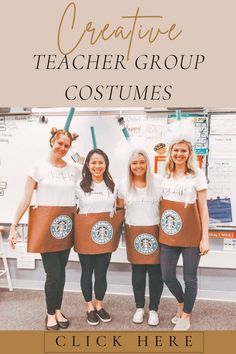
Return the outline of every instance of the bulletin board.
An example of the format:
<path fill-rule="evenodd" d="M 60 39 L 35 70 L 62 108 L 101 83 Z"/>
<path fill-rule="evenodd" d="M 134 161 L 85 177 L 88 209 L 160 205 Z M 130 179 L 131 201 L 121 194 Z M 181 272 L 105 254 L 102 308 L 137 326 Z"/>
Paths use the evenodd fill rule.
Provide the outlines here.
<path fill-rule="evenodd" d="M 210 125 L 209 136 L 209 142 L 208 169 L 207 168 L 209 181 L 208 192 L 208 205 L 210 220 L 210 228 L 217 230 L 236 231 L 236 159 L 236 112 L 221 112 L 219 113 L 211 113 L 209 116 Z M 223 233 L 217 232 L 214 236 L 217 238 L 221 237 L 226 238 Z M 231 233 L 232 238 L 236 237 L 235 232 Z"/>

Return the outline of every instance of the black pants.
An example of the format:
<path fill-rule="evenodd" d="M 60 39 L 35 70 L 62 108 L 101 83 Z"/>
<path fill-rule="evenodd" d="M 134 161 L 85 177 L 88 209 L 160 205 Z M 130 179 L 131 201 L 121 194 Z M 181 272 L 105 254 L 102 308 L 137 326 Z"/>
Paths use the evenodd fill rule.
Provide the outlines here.
<path fill-rule="evenodd" d="M 157 311 L 162 293 L 163 289 L 163 283 L 161 275 L 161 269 L 160 264 L 150 264 L 146 265 L 132 264 L 132 282 L 134 294 L 135 298 L 136 308 L 144 308 L 145 300 L 146 276 L 147 272 L 149 277 L 149 310 Z"/>
<path fill-rule="evenodd" d="M 94 288 L 95 298 L 101 302 L 104 298 L 107 287 L 107 270 L 110 263 L 111 253 L 103 253 L 105 254 L 88 255 L 78 254 L 81 265 L 82 270 L 81 275 L 81 287 L 84 298 L 86 302 L 92 301 L 92 280 L 93 272 L 95 277 Z"/>
<path fill-rule="evenodd" d="M 65 268 L 69 257 L 70 249 L 56 252 L 42 253 L 41 255 L 44 268 L 46 273 L 45 292 L 47 308 L 47 312 L 52 315 L 55 314 L 55 310 L 60 309 L 61 307 L 65 282 Z"/>
<path fill-rule="evenodd" d="M 200 259 L 199 251 L 199 247 L 174 247 L 161 244 L 161 262 L 162 276 L 163 280 L 171 292 L 175 297 L 179 303 L 184 303 L 183 312 L 191 314 L 196 298 L 197 294 L 197 270 Z M 185 291 L 183 291 L 182 287 L 176 276 L 176 270 L 177 264 L 180 254 L 182 254 L 183 260 L 183 273 L 185 285 Z"/>

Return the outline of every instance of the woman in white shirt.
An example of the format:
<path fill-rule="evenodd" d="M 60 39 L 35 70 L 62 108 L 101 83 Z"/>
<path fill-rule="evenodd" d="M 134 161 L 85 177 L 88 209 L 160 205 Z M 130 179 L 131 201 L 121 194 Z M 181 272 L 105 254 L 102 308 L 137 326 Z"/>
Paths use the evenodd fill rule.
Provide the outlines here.
<path fill-rule="evenodd" d="M 34 190 L 36 190 L 36 207 L 30 207 L 28 231 L 28 243 L 27 248 L 29 252 L 41 253 L 42 261 L 46 274 L 45 293 L 47 309 L 46 324 L 46 329 L 51 330 L 66 329 L 69 325 L 69 321 L 61 312 L 61 308 L 65 278 L 65 269 L 73 242 L 72 227 L 75 204 L 75 185 L 80 173 L 76 166 L 67 163 L 63 158 L 67 153 L 73 141 L 79 135 L 70 133 L 64 130 L 58 130 L 54 127 L 51 132 L 52 135 L 50 139 L 51 152 L 48 158 L 44 160 L 35 162 L 30 171 L 26 182 L 24 195 L 19 205 L 13 222 L 10 229 L 9 244 L 14 250 L 17 238 L 17 226 L 20 220 L 28 208 L 31 202 Z"/>
<path fill-rule="evenodd" d="M 110 263 L 111 253 L 117 248 L 121 230 L 122 219 L 116 224 L 117 218 L 116 213 L 114 216 L 115 198 L 116 200 L 115 184 L 109 172 L 109 160 L 106 154 L 101 149 L 94 149 L 89 152 L 85 161 L 82 172 L 82 179 L 77 188 L 77 195 L 78 213 L 75 220 L 75 249 L 78 253 L 82 269 L 81 280 L 81 288 L 86 303 L 87 315 L 87 322 L 91 325 L 97 325 L 100 321 L 107 322 L 111 321 L 111 317 L 108 312 L 104 309 L 103 302 L 107 287 L 107 270 Z M 93 303 L 93 284 L 92 280 L 93 272 L 95 277 L 94 286 L 95 300 Z"/>
<path fill-rule="evenodd" d="M 142 323 L 144 316 L 146 277 L 147 273 L 149 277 L 149 293 L 150 295 L 148 324 L 152 326 L 158 325 L 159 319 L 157 312 L 163 288 L 163 282 L 161 276 L 158 239 L 159 211 L 159 204 L 161 196 L 161 184 L 162 178 L 158 175 L 152 175 L 150 169 L 150 163 L 146 152 L 142 150 L 136 150 L 131 153 L 128 166 L 128 175 L 126 180 L 121 183 L 118 189 L 118 200 L 117 205 L 120 207 L 125 206 L 125 223 L 127 256 L 132 265 L 132 283 L 136 306 L 136 311 L 133 317 L 133 323 Z"/>
<path fill-rule="evenodd" d="M 163 190 L 163 199 L 161 202 L 161 218 L 159 240 L 161 244 L 161 264 L 163 280 L 178 302 L 178 308 L 177 313 L 171 320 L 175 325 L 174 330 L 188 330 L 190 327 L 190 318 L 196 297 L 197 293 L 197 272 L 200 256 L 206 255 L 209 249 L 208 234 L 208 214 L 206 197 L 207 183 L 204 172 L 199 168 L 195 167 L 195 162 L 193 156 L 193 147 L 190 141 L 190 134 L 184 133 L 185 126 L 179 123 L 176 131 L 172 138 L 169 150 L 169 157 L 166 164 L 165 177 L 162 184 Z M 180 254 L 182 254 L 183 260 L 183 270 L 185 286 L 184 291 L 176 276 L 176 270 L 177 264 Z"/>

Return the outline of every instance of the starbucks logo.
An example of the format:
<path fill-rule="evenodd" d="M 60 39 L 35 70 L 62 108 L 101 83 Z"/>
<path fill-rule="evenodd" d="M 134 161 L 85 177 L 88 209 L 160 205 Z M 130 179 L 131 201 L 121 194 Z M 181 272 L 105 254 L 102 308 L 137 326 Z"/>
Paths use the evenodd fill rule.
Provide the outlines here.
<path fill-rule="evenodd" d="M 146 233 L 144 233 L 137 236 L 134 241 L 134 246 L 137 252 L 138 252 L 144 255 L 149 255 L 154 253 L 158 248 L 158 243 L 155 237 L 150 234 Z"/>
<path fill-rule="evenodd" d="M 182 226 L 182 220 L 179 214 L 173 210 L 169 209 L 166 209 L 162 215 L 161 222 L 161 227 L 162 229 L 167 235 L 172 236 L 176 234 L 181 230 Z"/>
<path fill-rule="evenodd" d="M 100 245 L 108 243 L 112 238 L 113 234 L 113 228 L 111 224 L 109 222 L 105 221 L 99 221 L 92 227 L 91 232 L 91 237 L 94 242 Z"/>
<path fill-rule="evenodd" d="M 60 215 L 54 219 L 51 225 L 50 231 L 53 237 L 57 239 L 63 239 L 69 235 L 72 230 L 72 220 L 69 216 L 65 215 Z"/>

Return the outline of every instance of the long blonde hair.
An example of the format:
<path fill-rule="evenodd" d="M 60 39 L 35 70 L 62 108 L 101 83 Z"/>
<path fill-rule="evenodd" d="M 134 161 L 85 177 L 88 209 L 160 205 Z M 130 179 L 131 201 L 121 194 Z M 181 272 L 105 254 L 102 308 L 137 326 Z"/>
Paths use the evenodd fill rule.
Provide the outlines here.
<path fill-rule="evenodd" d="M 181 140 L 176 142 L 171 145 L 170 146 L 168 150 L 166 166 L 165 167 L 165 177 L 170 178 L 173 173 L 175 169 L 175 164 L 172 159 L 171 157 L 171 153 L 174 146 L 174 145 L 184 143 L 187 145 L 189 152 L 189 156 L 186 162 L 185 170 L 185 174 L 196 175 L 197 173 L 196 158 L 193 147 L 191 143 L 185 140 Z"/>
<path fill-rule="evenodd" d="M 149 159 L 147 154 L 144 150 L 140 149 L 134 149 L 130 155 L 128 163 L 127 176 L 127 196 L 130 200 L 135 194 L 135 187 L 133 179 L 133 174 L 131 170 L 131 162 L 134 157 L 138 155 L 142 155 L 145 158 L 147 167 L 146 172 L 146 187 L 147 195 L 150 196 L 154 196 L 154 185 L 153 176 L 151 172 L 150 160 Z"/>

